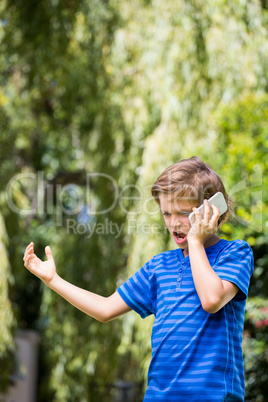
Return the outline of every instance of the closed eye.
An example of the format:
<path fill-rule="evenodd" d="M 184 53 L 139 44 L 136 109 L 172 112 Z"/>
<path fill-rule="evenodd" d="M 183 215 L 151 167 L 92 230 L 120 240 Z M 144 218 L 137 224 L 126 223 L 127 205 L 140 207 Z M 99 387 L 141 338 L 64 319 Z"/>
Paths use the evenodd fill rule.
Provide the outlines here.
<path fill-rule="evenodd" d="M 179 213 L 179 215 L 188 216 L 190 215 L 192 211 L 183 212 L 183 211 Z"/>
<path fill-rule="evenodd" d="M 162 212 L 162 215 L 165 216 L 171 216 L 171 213 L 167 212 Z"/>
<path fill-rule="evenodd" d="M 177 213 L 179 216 L 188 216 L 190 215 L 192 211 L 181 211 Z M 161 212 L 163 216 L 171 216 L 172 214 L 168 212 Z"/>

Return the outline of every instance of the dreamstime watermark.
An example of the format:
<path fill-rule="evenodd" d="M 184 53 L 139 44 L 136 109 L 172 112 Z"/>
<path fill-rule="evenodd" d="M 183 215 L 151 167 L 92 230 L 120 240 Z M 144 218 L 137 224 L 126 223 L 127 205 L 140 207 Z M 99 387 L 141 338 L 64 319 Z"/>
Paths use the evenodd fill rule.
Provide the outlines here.
<path fill-rule="evenodd" d="M 163 225 L 155 223 L 140 222 L 139 216 L 148 216 L 153 217 L 159 214 L 159 207 L 150 193 L 151 185 L 143 188 L 136 184 L 127 184 L 121 188 L 112 176 L 99 172 L 86 173 L 85 185 L 79 185 L 72 183 L 63 185 L 58 183 L 53 183 L 46 178 L 44 172 L 40 171 L 38 173 L 26 172 L 18 174 L 11 178 L 6 187 L 6 201 L 9 208 L 17 214 L 24 216 L 53 217 L 55 222 L 56 226 L 66 226 L 67 232 L 80 235 L 84 235 L 89 238 L 95 233 L 99 235 L 105 235 L 109 234 L 118 237 L 123 233 L 142 233 L 146 234 L 163 232 Z M 250 175 L 244 174 L 238 182 L 229 190 L 229 194 L 236 202 L 236 211 L 232 218 L 238 223 L 259 232 L 263 230 L 263 216 L 262 212 L 263 198 L 263 180 L 261 167 L 257 164 L 254 168 L 254 173 Z M 119 208 L 121 213 L 128 217 L 122 225 L 110 220 L 103 215 L 112 216 L 114 208 Z M 105 188 L 105 192 L 109 194 L 109 200 L 106 204 L 105 208 L 101 206 L 100 197 L 96 192 L 96 188 Z"/>

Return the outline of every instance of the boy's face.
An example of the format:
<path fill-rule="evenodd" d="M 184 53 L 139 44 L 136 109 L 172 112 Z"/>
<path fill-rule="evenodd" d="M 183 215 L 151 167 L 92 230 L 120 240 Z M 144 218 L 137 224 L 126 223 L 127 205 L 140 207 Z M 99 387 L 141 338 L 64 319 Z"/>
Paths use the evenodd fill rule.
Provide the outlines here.
<path fill-rule="evenodd" d="M 192 211 L 193 206 L 197 206 L 196 203 L 193 203 L 187 200 L 177 200 L 172 199 L 170 195 L 160 194 L 159 198 L 160 202 L 160 210 L 164 218 L 167 227 L 172 236 L 179 248 L 184 249 L 188 248 L 187 235 L 191 228 L 191 225 L 189 220 L 189 216 Z"/>

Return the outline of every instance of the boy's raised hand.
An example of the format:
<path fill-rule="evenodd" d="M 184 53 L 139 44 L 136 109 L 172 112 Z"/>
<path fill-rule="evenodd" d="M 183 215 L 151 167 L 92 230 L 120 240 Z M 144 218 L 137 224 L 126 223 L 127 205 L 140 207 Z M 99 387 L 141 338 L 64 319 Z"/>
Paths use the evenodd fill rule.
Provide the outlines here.
<path fill-rule="evenodd" d="M 48 285 L 53 278 L 56 274 L 56 269 L 53 256 L 50 247 L 48 246 L 44 249 L 47 257 L 47 261 L 43 261 L 38 258 L 34 252 L 34 244 L 30 243 L 27 247 L 25 251 L 24 258 L 23 257 L 25 267 L 32 273 L 41 279 L 45 283 Z"/>
<path fill-rule="evenodd" d="M 213 205 L 209 206 L 208 200 L 204 200 L 204 219 L 197 208 L 193 208 L 195 215 L 195 222 L 188 234 L 188 240 L 195 239 L 199 241 L 204 244 L 207 238 L 216 233 L 217 229 L 217 223 L 220 215 L 220 211 L 217 207 Z M 212 213 L 210 212 L 212 207 Z"/>

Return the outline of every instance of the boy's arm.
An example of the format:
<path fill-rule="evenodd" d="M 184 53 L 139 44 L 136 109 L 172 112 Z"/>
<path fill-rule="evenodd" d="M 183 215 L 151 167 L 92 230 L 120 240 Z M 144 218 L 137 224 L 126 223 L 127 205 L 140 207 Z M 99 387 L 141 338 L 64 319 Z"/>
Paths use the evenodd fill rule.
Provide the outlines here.
<path fill-rule="evenodd" d="M 221 309 L 226 304 L 235 296 L 239 289 L 235 284 L 225 280 L 222 280 L 215 272 L 212 268 L 209 262 L 203 245 L 199 243 L 192 243 L 189 247 L 189 252 L 191 264 L 191 269 L 196 289 L 204 310 L 209 313 L 214 313 Z"/>
<path fill-rule="evenodd" d="M 205 202 L 204 213 L 204 220 L 201 216 L 197 209 L 195 209 L 196 219 L 196 223 L 192 229 L 192 232 L 188 238 L 189 255 L 192 273 L 196 289 L 203 307 L 208 313 L 214 313 L 221 309 L 226 304 L 235 296 L 239 289 L 235 284 L 225 280 L 223 280 L 218 276 L 209 263 L 205 250 L 204 245 L 205 240 L 214 233 L 216 232 L 219 215 L 219 211 L 216 207 L 212 206 L 213 210 L 213 214 L 210 219 L 210 210 L 207 202 Z"/>
<path fill-rule="evenodd" d="M 47 256 L 47 261 L 41 261 L 34 253 L 33 242 L 25 249 L 24 264 L 27 269 L 41 279 L 44 283 L 70 303 L 80 310 L 101 322 L 107 322 L 131 310 L 131 309 L 123 300 L 117 292 L 116 292 L 109 297 L 104 297 L 80 288 L 62 279 L 57 273 L 52 253 L 50 248 L 46 247 L 45 251 Z"/>
<path fill-rule="evenodd" d="M 71 304 L 88 315 L 103 323 L 110 321 L 132 310 L 124 301 L 117 292 L 108 297 L 104 297 L 100 295 L 93 293 L 78 287 L 66 281 L 56 274 L 48 286 Z"/>

